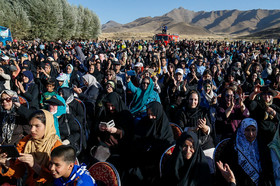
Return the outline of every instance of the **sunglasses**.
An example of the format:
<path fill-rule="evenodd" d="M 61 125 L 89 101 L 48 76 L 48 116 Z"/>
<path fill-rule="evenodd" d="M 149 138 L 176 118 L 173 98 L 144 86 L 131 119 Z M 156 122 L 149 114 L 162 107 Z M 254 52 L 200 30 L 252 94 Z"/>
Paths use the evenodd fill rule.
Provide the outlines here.
<path fill-rule="evenodd" d="M 4 98 L 6 99 L 1 99 L 0 102 L 3 103 L 4 101 L 9 102 L 13 101 L 12 100 L 12 98 Z"/>

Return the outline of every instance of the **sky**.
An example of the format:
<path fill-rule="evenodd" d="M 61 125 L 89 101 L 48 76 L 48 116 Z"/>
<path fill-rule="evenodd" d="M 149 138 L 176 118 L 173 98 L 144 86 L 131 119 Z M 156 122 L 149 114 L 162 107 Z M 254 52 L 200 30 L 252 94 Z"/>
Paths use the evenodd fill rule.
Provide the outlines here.
<path fill-rule="evenodd" d="M 160 16 L 176 8 L 183 7 L 183 8 L 197 12 L 198 11 L 202 11 L 229 10 L 236 9 L 240 10 L 263 9 L 280 9 L 280 0 L 68 0 L 69 3 L 73 5 L 81 5 L 88 8 L 94 12 L 98 15 L 102 24 L 104 24 L 109 21 L 112 20 L 122 24 L 128 23 L 138 18 L 143 17 L 152 16 L 150 17 Z"/>

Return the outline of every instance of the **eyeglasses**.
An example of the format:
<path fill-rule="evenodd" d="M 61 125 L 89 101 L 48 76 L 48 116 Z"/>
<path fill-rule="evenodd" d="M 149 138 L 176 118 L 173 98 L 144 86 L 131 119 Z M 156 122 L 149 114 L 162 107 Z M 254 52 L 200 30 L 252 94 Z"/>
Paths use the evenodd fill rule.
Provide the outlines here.
<path fill-rule="evenodd" d="M 112 76 L 112 74 L 107 74 L 107 76 Z"/>
<path fill-rule="evenodd" d="M 1 99 L 0 102 L 3 103 L 4 101 L 9 102 L 13 101 L 12 100 L 12 98 L 3 98 L 5 99 Z"/>

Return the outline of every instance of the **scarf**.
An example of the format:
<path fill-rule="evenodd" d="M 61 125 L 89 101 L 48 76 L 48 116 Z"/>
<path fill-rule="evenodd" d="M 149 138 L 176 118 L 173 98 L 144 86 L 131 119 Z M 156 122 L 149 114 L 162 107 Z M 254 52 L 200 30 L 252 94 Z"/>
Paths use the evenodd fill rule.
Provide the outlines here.
<path fill-rule="evenodd" d="M 29 79 L 27 83 L 23 83 L 25 91 L 27 91 L 29 87 L 33 84 L 34 84 L 34 78 L 32 72 L 28 71 L 25 71 L 21 73 Z"/>
<path fill-rule="evenodd" d="M 14 106 L 13 106 L 11 111 L 6 111 L 3 118 L 2 125 L 2 142 L 6 141 L 7 143 L 11 143 L 12 138 L 14 130 L 16 124 L 15 123 L 15 118 L 16 114 L 14 108 Z"/>
<path fill-rule="evenodd" d="M 74 95 L 72 95 L 74 94 L 70 95 L 66 101 L 66 113 L 69 114 L 70 112 L 69 104 L 74 100 Z"/>
<path fill-rule="evenodd" d="M 90 75 L 91 74 L 87 74 L 83 76 L 82 76 L 84 80 L 88 83 L 88 87 L 85 92 L 86 94 L 89 89 L 89 87 L 94 86 L 99 89 L 100 87 L 101 89 L 101 86 L 94 76 Z"/>
<path fill-rule="evenodd" d="M 257 140 L 254 140 L 252 143 L 248 141 L 247 140 L 244 133 L 246 128 L 250 126 L 255 126 L 257 131 L 258 129 L 257 123 L 254 119 L 250 118 L 246 118 L 241 122 L 240 127 L 237 131 L 236 141 L 235 150 L 237 151 L 238 155 L 238 163 L 242 168 L 245 172 L 252 180 L 257 186 L 258 184 L 259 178 L 259 174 L 261 170 L 260 166 L 259 155 Z"/>
<path fill-rule="evenodd" d="M 11 110 L 4 110 L 4 115 L 2 123 L 2 142 L 7 141 L 5 142 L 11 143 L 12 138 L 15 126 L 16 114 L 14 106 L 12 106 Z M 3 93 L 4 93 L 11 97 L 18 97 L 17 93 L 11 90 L 5 90 L 1 92 L 0 96 L 1 98 Z"/>
<path fill-rule="evenodd" d="M 53 117 L 51 113 L 45 110 L 41 110 L 43 111 L 46 118 L 45 130 L 45 134 L 43 138 L 41 139 L 34 139 L 32 138 L 28 141 L 27 142 L 25 146 L 24 153 L 31 154 L 33 155 L 35 163 L 37 163 L 42 166 L 48 166 L 48 164 L 50 157 L 51 150 L 55 144 L 59 139 L 59 138 L 56 134 L 55 126 L 54 125 L 54 121 Z"/>
<path fill-rule="evenodd" d="M 69 88 L 65 87 L 61 88 L 60 87 L 59 93 L 62 94 L 65 101 L 66 107 L 66 113 L 70 114 L 69 113 L 70 111 L 69 104 L 75 99 L 74 96 L 73 91 Z"/>
<path fill-rule="evenodd" d="M 214 93 L 212 89 L 210 92 L 210 94 L 206 93 L 205 90 L 202 90 L 202 94 L 203 94 L 207 101 L 211 103 L 214 96 Z"/>
<path fill-rule="evenodd" d="M 151 100 L 151 98 L 155 98 L 156 97 L 155 94 L 158 94 L 152 89 L 154 88 L 154 84 L 152 79 L 150 77 L 150 82 L 148 88 L 146 90 L 142 90 L 142 88 L 138 88 L 135 94 L 131 103 L 130 108 L 131 113 L 135 113 L 143 110 L 143 108 L 150 102 L 155 101 L 157 100 Z M 132 83 L 131 81 L 128 83 Z"/>
<path fill-rule="evenodd" d="M 56 131 L 57 137 L 58 135 L 60 139 L 60 135 L 59 126 L 58 117 L 64 114 L 66 114 L 66 105 L 65 101 L 61 96 L 57 95 L 56 94 L 56 98 L 64 104 L 63 106 L 58 106 L 57 108 L 57 112 L 53 114 L 54 119 L 54 123 Z"/>
<path fill-rule="evenodd" d="M 69 64 L 67 65 L 66 66 L 67 69 L 68 65 L 71 69 L 72 70 L 70 74 L 66 73 L 67 77 L 67 80 L 66 78 L 67 82 L 70 82 L 70 79 L 73 72 L 73 68 L 74 69 L 72 65 L 70 64 Z"/>
<path fill-rule="evenodd" d="M 166 181 L 172 183 L 172 185 L 186 186 L 209 185 L 211 179 L 209 167 L 205 156 L 201 148 L 197 135 L 193 132 L 184 132 L 179 138 L 176 142 L 175 148 L 171 156 L 166 163 L 166 167 L 164 168 L 163 177 L 167 177 Z M 183 152 L 183 149 L 186 139 L 193 138 L 193 143 L 194 153 L 189 160 L 185 159 Z"/>

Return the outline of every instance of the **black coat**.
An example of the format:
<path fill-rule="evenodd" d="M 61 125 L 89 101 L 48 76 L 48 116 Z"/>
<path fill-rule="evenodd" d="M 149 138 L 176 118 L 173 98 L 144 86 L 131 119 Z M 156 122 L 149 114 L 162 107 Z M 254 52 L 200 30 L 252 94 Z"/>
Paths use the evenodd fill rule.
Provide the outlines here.
<path fill-rule="evenodd" d="M 209 128 L 210 126 L 210 133 L 211 134 L 207 135 L 202 132 L 202 130 L 198 130 L 197 133 L 202 149 L 205 150 L 210 148 L 214 148 L 213 138 L 211 136 L 213 129 L 208 118 L 207 113 L 206 111 L 200 108 L 194 109 L 196 110 L 192 112 L 192 110 L 187 108 L 184 110 L 179 111 L 179 113 L 177 119 L 178 119 L 177 122 L 182 129 L 184 130 L 184 128 L 189 127 L 196 127 L 197 125 L 198 120 L 201 119 L 206 118 L 206 124 Z"/>
<path fill-rule="evenodd" d="M 280 107 L 275 104 L 270 105 L 270 107 L 276 111 L 276 115 L 272 120 L 269 116 L 267 119 L 263 119 L 265 118 L 265 111 L 266 107 L 263 101 L 260 99 L 261 100 L 248 101 L 246 105 L 247 105 L 248 110 L 250 111 L 251 117 L 255 119 L 257 121 L 258 125 L 258 134 L 262 141 L 267 144 L 271 142 L 273 138 L 279 124 L 280 120 Z"/>
<path fill-rule="evenodd" d="M 21 93 L 21 94 L 29 103 L 29 108 L 33 110 L 35 110 L 39 109 L 39 92 L 38 85 L 34 83 L 33 84 L 29 86 L 27 91 L 25 93 Z"/>
<path fill-rule="evenodd" d="M 63 114 L 58 118 L 60 134 L 62 142 L 63 141 L 67 139 L 69 140 L 71 145 L 75 147 L 77 151 L 79 149 L 80 137 L 81 132 L 80 129 L 79 125 L 75 122 L 75 118 L 72 115 L 68 114 Z"/>
<path fill-rule="evenodd" d="M 89 87 L 88 87 L 86 91 L 86 92 L 81 93 L 79 94 L 79 98 L 84 102 L 93 103 L 94 105 L 96 101 L 99 93 L 99 88 L 98 88 L 93 85 Z"/>
<path fill-rule="evenodd" d="M 207 160 L 199 144 L 199 141 L 196 134 L 192 132 L 184 132 L 177 141 L 175 148 L 171 156 L 164 165 L 163 172 L 162 180 L 160 185 L 164 185 L 169 186 L 173 185 L 182 186 L 207 186 L 211 185 L 211 181 L 210 170 L 208 165 Z M 185 159 L 183 153 L 183 149 L 185 142 L 189 138 L 193 138 L 193 143 L 194 153 L 189 160 Z"/>
<path fill-rule="evenodd" d="M 73 71 L 70 78 L 69 87 L 73 87 L 71 86 L 76 85 L 78 88 L 80 84 L 78 73 L 77 72 L 73 70 Z"/>
<path fill-rule="evenodd" d="M 158 166 L 162 153 L 174 142 L 174 138 L 172 130 L 167 117 L 163 110 L 162 105 L 157 102 L 152 102 L 146 106 L 157 118 L 152 120 L 147 117 L 143 118 L 135 127 L 135 135 L 134 139 L 129 156 L 127 160 L 129 167 L 127 171 L 127 176 L 124 181 L 128 185 L 155 185 L 159 172 Z"/>

